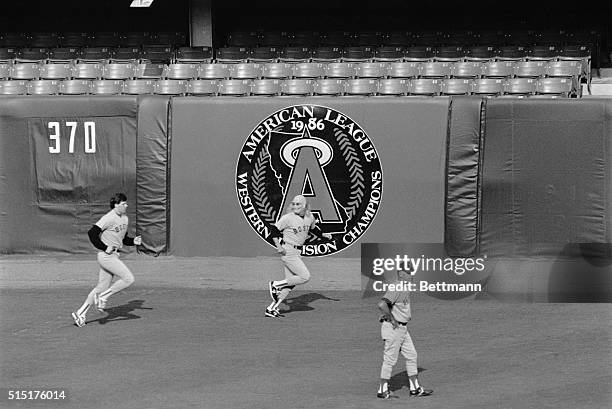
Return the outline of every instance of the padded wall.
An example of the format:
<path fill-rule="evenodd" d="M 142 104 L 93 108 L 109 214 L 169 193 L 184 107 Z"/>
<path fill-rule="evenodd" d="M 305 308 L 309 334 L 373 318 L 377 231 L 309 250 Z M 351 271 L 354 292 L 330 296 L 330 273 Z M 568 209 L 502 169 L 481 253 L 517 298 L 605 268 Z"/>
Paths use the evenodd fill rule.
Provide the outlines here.
<path fill-rule="evenodd" d="M 611 188 L 611 173 L 612 163 L 610 145 L 612 130 L 610 126 L 612 101 L 608 100 L 524 100 L 492 99 L 487 102 L 482 197 L 481 251 L 493 256 L 552 256 L 563 253 L 568 243 L 612 243 L 610 226 Z"/>
<path fill-rule="evenodd" d="M 187 97 L 172 99 L 171 131 L 172 135 L 170 208 L 171 222 L 170 248 L 173 254 L 185 256 L 253 256 L 274 254 L 274 250 L 252 229 L 243 215 L 236 193 L 236 167 L 241 150 L 251 132 L 265 118 L 284 107 L 300 104 L 315 104 L 332 108 L 345 114 L 361 126 L 375 145 L 381 162 L 384 178 L 383 197 L 375 219 L 359 241 L 368 242 L 444 242 L 444 228 L 445 143 L 448 119 L 448 98 L 373 99 L 361 98 L 207 98 Z M 344 257 L 359 257 L 359 243 L 357 243 L 337 254 Z"/>
<path fill-rule="evenodd" d="M 0 97 L 0 251 L 4 253 L 57 251 L 74 253 L 91 252 L 91 247 L 86 232 L 97 219 L 109 210 L 109 199 L 115 192 L 124 191 L 132 204 L 127 214 L 134 221 L 136 192 L 135 175 L 137 97 L 52 97 Z"/>
<path fill-rule="evenodd" d="M 169 97 L 161 96 L 141 96 L 138 101 L 138 132 L 136 166 L 137 215 L 136 226 L 138 233 L 142 236 L 143 244 L 139 249 L 148 253 L 159 254 L 166 251 L 168 230 L 167 226 L 168 206 L 168 151 L 169 147 L 168 132 L 168 120 L 170 101 Z"/>

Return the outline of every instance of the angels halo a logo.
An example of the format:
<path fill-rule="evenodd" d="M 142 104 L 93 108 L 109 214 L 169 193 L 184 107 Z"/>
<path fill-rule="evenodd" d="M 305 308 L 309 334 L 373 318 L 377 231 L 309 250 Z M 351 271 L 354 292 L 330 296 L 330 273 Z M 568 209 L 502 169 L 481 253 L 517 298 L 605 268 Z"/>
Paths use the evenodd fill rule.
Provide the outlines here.
<path fill-rule="evenodd" d="M 302 256 L 324 256 L 338 252 L 357 242 L 374 220 L 382 199 L 383 175 L 379 157 L 373 143 L 363 129 L 346 115 L 328 107 L 311 104 L 305 104 L 286 107 L 268 116 L 253 129 L 242 148 L 237 164 L 236 187 L 239 203 L 246 219 L 254 230 L 272 246 L 271 225 L 277 222 L 282 215 L 288 212 L 291 199 L 300 193 L 309 200 L 312 212 L 323 232 L 332 234 L 332 241 L 310 234 L 302 249 Z"/>

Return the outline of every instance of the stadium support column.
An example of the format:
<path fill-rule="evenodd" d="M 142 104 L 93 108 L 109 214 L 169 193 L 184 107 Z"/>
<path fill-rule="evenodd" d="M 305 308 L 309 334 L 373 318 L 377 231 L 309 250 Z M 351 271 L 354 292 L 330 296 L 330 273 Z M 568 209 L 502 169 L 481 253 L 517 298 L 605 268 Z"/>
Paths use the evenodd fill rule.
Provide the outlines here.
<path fill-rule="evenodd" d="M 190 17 L 190 46 L 208 46 L 212 47 L 213 43 L 212 32 L 212 0 L 190 0 L 190 6 L 189 11 Z"/>

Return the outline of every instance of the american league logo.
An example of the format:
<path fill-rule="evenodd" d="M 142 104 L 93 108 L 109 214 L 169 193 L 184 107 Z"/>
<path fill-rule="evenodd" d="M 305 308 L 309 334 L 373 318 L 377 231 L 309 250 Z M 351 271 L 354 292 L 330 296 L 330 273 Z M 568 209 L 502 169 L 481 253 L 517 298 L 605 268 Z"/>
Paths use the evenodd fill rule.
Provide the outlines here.
<path fill-rule="evenodd" d="M 383 185 L 383 175 L 379 155 L 372 141 L 363 128 L 346 115 L 336 110 L 321 105 L 303 104 L 284 108 L 268 116 L 253 129 L 242 148 L 237 164 L 236 181 L 237 196 L 244 216 L 253 229 L 273 247 L 270 227 L 286 212 L 290 200 L 297 195 L 303 195 L 309 199 L 312 212 L 323 232 L 332 234 L 332 240 L 320 239 L 311 234 L 302 250 L 302 256 L 324 256 L 338 252 L 357 242 L 374 220 L 382 199 Z"/>

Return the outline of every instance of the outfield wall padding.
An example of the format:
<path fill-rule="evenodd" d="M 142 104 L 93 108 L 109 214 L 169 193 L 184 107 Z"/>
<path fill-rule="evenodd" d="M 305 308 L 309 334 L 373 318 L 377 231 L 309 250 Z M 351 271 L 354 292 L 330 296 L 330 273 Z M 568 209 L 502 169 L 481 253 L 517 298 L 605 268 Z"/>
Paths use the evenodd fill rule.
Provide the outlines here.
<path fill-rule="evenodd" d="M 447 143 L 446 199 L 445 216 L 445 247 L 448 255 L 465 257 L 475 254 L 478 249 L 477 237 L 478 239 L 480 195 L 479 184 L 482 159 L 482 143 L 483 137 L 481 125 L 481 112 L 485 102 L 479 98 L 456 97 L 451 100 L 451 104 Z"/>
<path fill-rule="evenodd" d="M 487 102 L 482 197 L 481 251 L 492 256 L 527 257 L 566 254 L 570 243 L 611 243 L 610 214 L 612 185 L 610 177 L 612 165 L 610 142 L 612 138 L 610 123 L 612 102 L 608 100 L 522 100 L 492 99 Z"/>
<path fill-rule="evenodd" d="M 0 198 L 0 251 L 4 253 L 61 252 L 76 253 L 91 252 L 92 248 L 87 237 L 87 231 L 98 218 L 109 210 L 109 199 L 115 192 L 124 191 L 134 205 L 136 196 L 135 171 L 137 97 L 44 96 L 0 97 Z M 130 206 L 127 214 L 134 222 L 136 206 Z"/>
<path fill-rule="evenodd" d="M 242 212 L 236 193 L 236 170 L 239 154 L 249 135 L 260 122 L 276 111 L 288 106 L 300 104 L 316 104 L 332 108 L 347 115 L 364 129 L 378 151 L 384 175 L 383 197 L 375 219 L 358 242 L 337 254 L 343 257 L 359 257 L 359 242 L 444 242 L 445 143 L 448 123 L 448 98 L 413 98 L 303 98 L 229 98 L 225 97 L 211 98 L 186 97 L 172 99 L 171 139 L 170 247 L 172 254 L 184 256 L 253 256 L 272 255 L 276 252 L 251 228 Z"/>
<path fill-rule="evenodd" d="M 168 121 L 170 98 L 165 96 L 141 96 L 138 101 L 138 131 L 136 165 L 136 189 L 137 197 L 136 230 L 142 237 L 141 251 L 157 255 L 166 251 L 168 230 L 167 226 L 168 192 L 168 151 L 169 147 L 168 134 Z"/>

